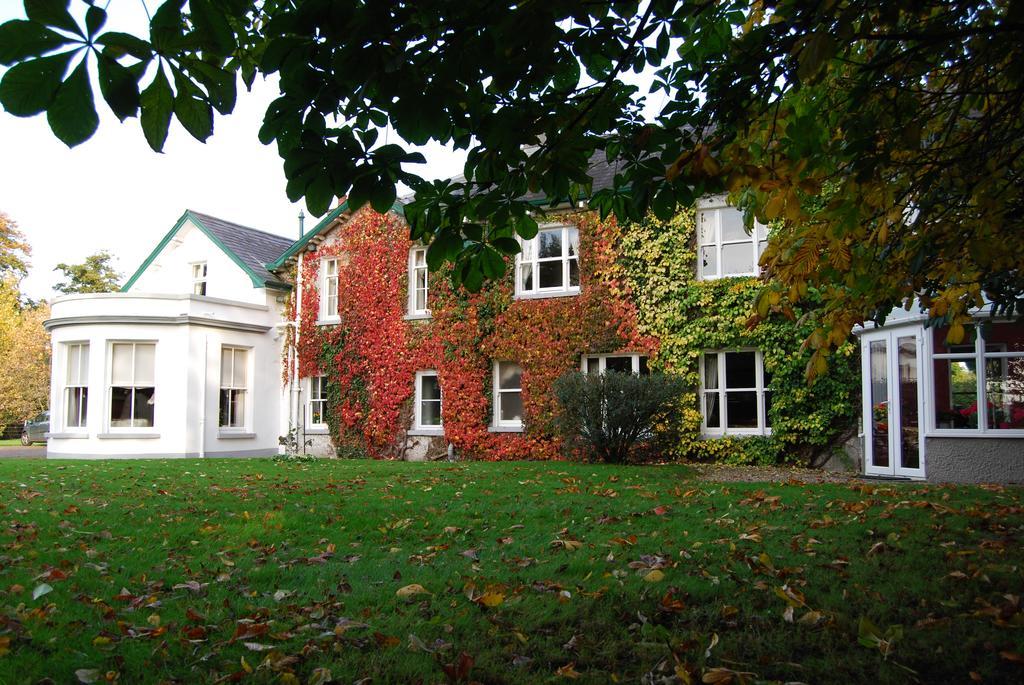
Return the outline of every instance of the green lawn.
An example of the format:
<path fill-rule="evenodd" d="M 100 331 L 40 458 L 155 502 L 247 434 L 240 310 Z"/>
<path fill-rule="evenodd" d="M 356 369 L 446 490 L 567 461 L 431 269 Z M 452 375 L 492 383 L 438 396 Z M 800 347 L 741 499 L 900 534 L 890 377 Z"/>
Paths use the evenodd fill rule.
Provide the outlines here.
<path fill-rule="evenodd" d="M 0 439 L 0 446 L 14 446 L 22 444 L 19 438 L 11 438 L 9 439 Z"/>
<path fill-rule="evenodd" d="M 722 484 L 695 482 L 683 466 L 629 468 L 543 463 L 449 465 L 342 461 L 290 463 L 262 460 L 56 462 L 0 460 L 0 683 L 79 682 L 346 682 L 372 676 L 374 683 L 508 682 L 674 682 L 754 681 L 851 682 L 1020 682 L 1024 675 L 1022 501 L 1020 489 L 886 485 Z"/>

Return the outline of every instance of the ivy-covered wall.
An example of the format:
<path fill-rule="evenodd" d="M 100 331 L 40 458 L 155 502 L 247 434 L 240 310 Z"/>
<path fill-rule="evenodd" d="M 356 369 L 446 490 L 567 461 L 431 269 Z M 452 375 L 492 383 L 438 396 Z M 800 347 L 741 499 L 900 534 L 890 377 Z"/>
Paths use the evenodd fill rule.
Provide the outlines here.
<path fill-rule="evenodd" d="M 831 370 L 808 387 L 803 375 L 808 356 L 799 349 L 807 330 L 791 321 L 769 321 L 749 331 L 746 324 L 757 288 L 754 278 L 697 282 L 692 211 L 667 222 L 650 221 L 624 228 L 591 212 L 561 215 L 558 220 L 579 226 L 581 292 L 578 296 L 514 300 L 513 260 L 509 258 L 505 275 L 476 294 L 453 290 L 444 270 L 430 274 L 430 320 L 406 320 L 408 255 L 412 245 L 401 217 L 362 210 L 304 257 L 299 352 L 300 376 L 327 374 L 329 382 L 329 428 L 338 454 L 394 458 L 404 457 L 411 420 L 415 371 L 436 369 L 443 396 L 444 437 L 434 448 L 439 451 L 450 441 L 463 459 L 549 459 L 564 456 L 553 426 L 558 406 L 551 389 L 556 377 L 579 367 L 581 354 L 636 352 L 650 356 L 652 367 L 683 374 L 695 389 L 685 397 L 682 438 L 672 457 L 751 463 L 806 460 L 811 451 L 829 445 L 856 415 L 858 385 L 852 343 L 833 357 Z M 697 396 L 699 355 L 703 349 L 760 347 L 773 380 L 772 437 L 702 440 Z M 524 433 L 491 433 L 493 361 L 514 360 L 523 368 Z M 339 325 L 317 325 L 319 269 L 322 257 L 339 256 Z"/>

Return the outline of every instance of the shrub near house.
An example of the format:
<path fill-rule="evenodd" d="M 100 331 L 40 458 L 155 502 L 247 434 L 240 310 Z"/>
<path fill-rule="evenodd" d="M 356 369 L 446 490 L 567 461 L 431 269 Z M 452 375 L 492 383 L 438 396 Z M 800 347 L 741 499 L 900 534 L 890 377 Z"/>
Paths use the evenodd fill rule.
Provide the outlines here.
<path fill-rule="evenodd" d="M 665 223 L 651 219 L 629 227 L 601 220 L 592 212 L 549 215 L 536 238 L 522 241 L 522 253 L 506 260 L 504 274 L 475 294 L 452 288 L 446 271 L 428 272 L 424 248 L 407 240 L 407 229 L 398 213 L 381 215 L 367 209 L 321 222 L 322 242 L 303 254 L 298 367 L 313 400 L 327 405 L 322 414 L 337 452 L 382 457 L 444 452 L 449 442 L 465 459 L 556 458 L 565 453 L 556 429 L 558 403 L 552 386 L 568 370 L 645 372 L 648 367 L 681 375 L 688 387 L 676 428 L 680 436 L 666 456 L 759 463 L 805 460 L 829 446 L 852 423 L 857 407 L 857 380 L 852 343 L 839 348 L 827 373 L 808 386 L 804 374 L 809 356 L 800 347 L 810 328 L 787 320 L 746 327 L 757 288 L 757 260 L 767 235 L 762 226 L 748 236 L 735 209 L 710 201 Z"/>

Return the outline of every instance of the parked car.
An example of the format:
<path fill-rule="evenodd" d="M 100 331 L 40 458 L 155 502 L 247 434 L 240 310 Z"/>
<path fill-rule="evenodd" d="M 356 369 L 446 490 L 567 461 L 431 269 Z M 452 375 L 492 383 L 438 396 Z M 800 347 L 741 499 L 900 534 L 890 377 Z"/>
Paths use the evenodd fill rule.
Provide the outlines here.
<path fill-rule="evenodd" d="M 21 437 L 21 443 L 27 446 L 37 442 L 46 442 L 47 433 L 49 432 L 49 411 L 44 411 L 31 420 L 25 422 Z"/>

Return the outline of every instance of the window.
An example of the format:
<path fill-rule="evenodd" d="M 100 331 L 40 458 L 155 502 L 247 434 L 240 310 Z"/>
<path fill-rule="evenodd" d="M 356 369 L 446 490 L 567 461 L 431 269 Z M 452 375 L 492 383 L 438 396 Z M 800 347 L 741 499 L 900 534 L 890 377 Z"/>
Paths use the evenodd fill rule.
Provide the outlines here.
<path fill-rule="evenodd" d="M 65 428 L 86 428 L 87 417 L 88 389 L 89 343 L 70 343 L 65 345 L 67 364 L 64 399 L 65 407 Z"/>
<path fill-rule="evenodd" d="M 307 422 L 310 427 L 326 428 L 327 396 L 327 377 L 323 375 L 310 377 L 309 381 L 310 387 L 307 404 L 308 409 Z"/>
<path fill-rule="evenodd" d="M 436 371 L 417 371 L 416 378 L 416 395 L 414 428 L 418 430 L 436 430 L 440 432 L 442 428 L 442 395 Z"/>
<path fill-rule="evenodd" d="M 193 294 L 205 296 L 207 293 L 207 262 L 192 263 L 192 274 Z"/>
<path fill-rule="evenodd" d="M 698 246 L 698 278 L 703 280 L 739 276 L 757 276 L 759 272 L 758 261 L 767 244 L 767 227 L 755 221 L 753 232 L 749 235 L 744 228 L 742 211 L 726 205 L 723 198 L 701 200 L 696 217 Z"/>
<path fill-rule="evenodd" d="M 498 428 L 507 428 L 517 430 L 522 430 L 523 405 L 521 391 L 521 380 L 522 372 L 520 366 L 514 362 L 500 361 L 495 363 L 494 370 L 494 426 Z"/>
<path fill-rule="evenodd" d="M 701 392 L 702 432 L 709 436 L 738 435 L 764 435 L 770 432 L 770 405 L 771 401 L 770 378 L 764 370 L 762 356 L 758 350 L 740 350 L 736 351 L 705 351 L 701 359 Z"/>
<path fill-rule="evenodd" d="M 613 371 L 645 375 L 649 373 L 646 356 L 635 354 L 611 354 L 607 355 L 584 355 L 581 365 L 581 371 L 586 374 L 599 374 L 608 371 Z"/>
<path fill-rule="evenodd" d="M 137 428 L 154 426 L 155 408 L 155 343 L 124 342 L 111 344 L 110 417 L 110 428 Z"/>
<path fill-rule="evenodd" d="M 248 349 L 224 346 L 222 350 L 221 361 L 221 376 L 219 414 L 219 426 L 225 428 L 244 428 L 246 421 L 247 372 Z"/>
<path fill-rule="evenodd" d="M 578 293 L 580 285 L 579 274 L 579 236 L 577 228 L 567 226 L 541 227 L 537 235 L 532 240 L 521 240 L 522 252 L 517 256 L 516 289 L 517 296 L 540 296 Z"/>
<path fill-rule="evenodd" d="M 320 320 L 330 320 L 338 318 L 338 276 L 339 260 L 335 258 L 326 258 L 321 261 L 320 270 Z"/>
<path fill-rule="evenodd" d="M 410 250 L 408 287 L 409 295 L 408 313 L 412 316 L 429 316 L 428 287 L 428 269 L 426 259 L 426 248 L 418 247 Z"/>
<path fill-rule="evenodd" d="M 963 342 L 955 345 L 946 345 L 947 327 L 935 328 L 932 332 L 933 406 L 932 416 L 936 430 L 954 430 L 997 434 L 1011 430 L 1024 430 L 1024 326 L 1013 323 L 984 323 L 967 326 Z"/>

